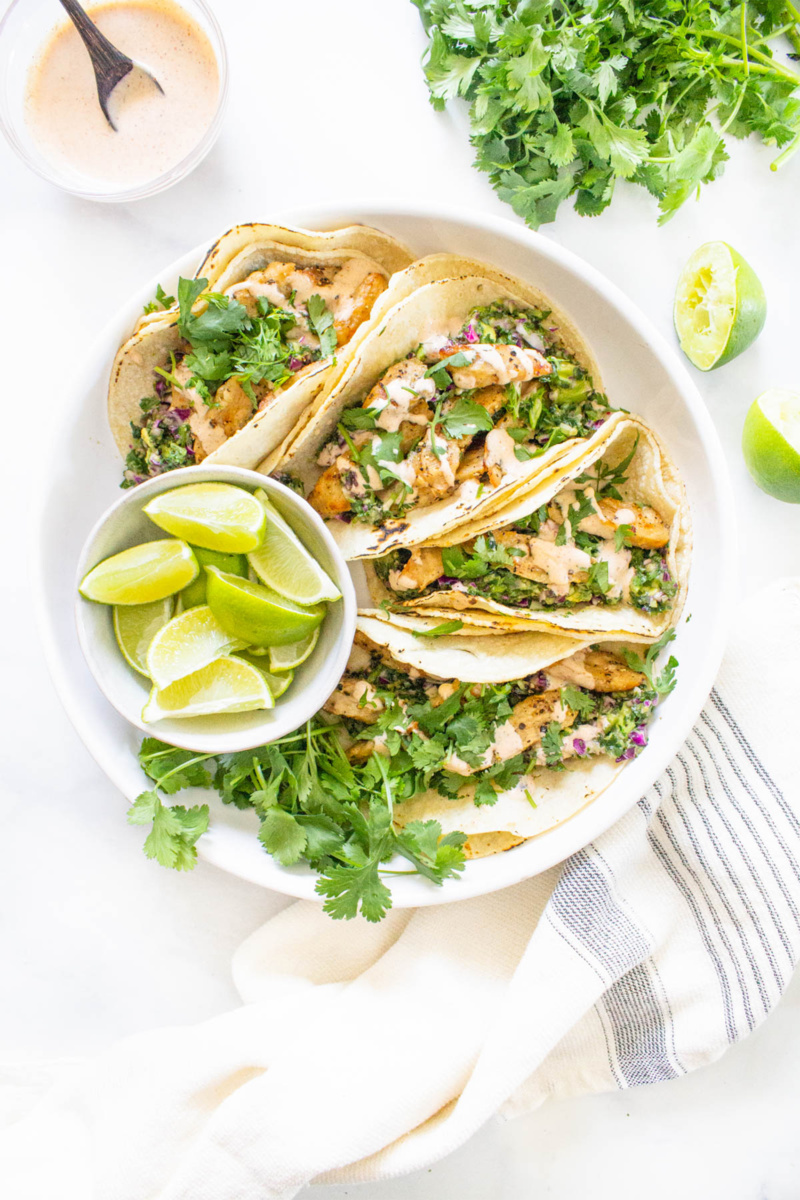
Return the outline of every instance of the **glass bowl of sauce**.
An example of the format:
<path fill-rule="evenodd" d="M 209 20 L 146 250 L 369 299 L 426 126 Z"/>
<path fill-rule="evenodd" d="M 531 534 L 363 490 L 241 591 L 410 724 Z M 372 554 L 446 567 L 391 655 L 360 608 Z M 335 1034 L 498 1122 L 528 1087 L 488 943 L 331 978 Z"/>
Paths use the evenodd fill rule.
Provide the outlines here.
<path fill-rule="evenodd" d="M 114 45 L 152 73 L 163 89 L 162 93 L 136 71 L 115 88 L 109 107 L 118 129 L 112 130 L 99 106 L 90 57 L 77 32 L 55 0 L 14 0 L 0 24 L 0 126 L 21 158 L 42 177 L 76 196 L 103 201 L 128 201 L 153 195 L 184 178 L 208 153 L 220 131 L 227 94 L 227 59 L 221 29 L 204 0 L 106 0 L 85 6 L 89 16 Z"/>

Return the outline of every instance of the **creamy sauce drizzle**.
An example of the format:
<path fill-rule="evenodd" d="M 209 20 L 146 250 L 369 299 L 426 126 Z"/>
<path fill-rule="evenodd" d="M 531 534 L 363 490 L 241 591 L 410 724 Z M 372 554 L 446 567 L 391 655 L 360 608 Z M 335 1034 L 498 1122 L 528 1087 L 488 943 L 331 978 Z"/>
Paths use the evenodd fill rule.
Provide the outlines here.
<path fill-rule="evenodd" d="M 140 184 L 159 176 L 184 159 L 202 138 L 214 117 L 219 95 L 219 71 L 213 48 L 202 28 L 172 0 L 132 0 L 90 7 L 89 15 L 115 46 L 151 71 L 163 89 L 162 95 L 142 73 L 134 70 L 113 92 L 110 109 L 118 128 L 114 133 L 99 108 L 93 69 L 86 49 L 72 23 L 61 25 L 43 48 L 30 73 L 25 98 L 25 119 L 42 153 L 57 166 L 93 180 L 124 185 Z"/>

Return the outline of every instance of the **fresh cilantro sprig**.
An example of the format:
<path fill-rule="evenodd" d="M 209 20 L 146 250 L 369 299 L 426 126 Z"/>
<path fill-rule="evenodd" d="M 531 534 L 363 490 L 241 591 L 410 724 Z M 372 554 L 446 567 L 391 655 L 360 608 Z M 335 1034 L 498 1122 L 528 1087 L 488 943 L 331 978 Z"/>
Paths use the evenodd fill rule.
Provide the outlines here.
<path fill-rule="evenodd" d="M 672 692 L 677 683 L 676 672 L 678 660 L 671 655 L 661 672 L 656 669 L 656 662 L 661 652 L 676 637 L 675 630 L 670 628 L 656 642 L 649 646 L 644 657 L 626 649 L 621 651 L 627 665 L 632 669 L 644 674 L 651 688 L 660 696 L 666 696 Z"/>
<path fill-rule="evenodd" d="M 309 322 L 320 343 L 320 350 L 323 357 L 329 357 L 335 353 L 337 346 L 337 336 L 335 328 L 333 315 L 319 294 L 314 294 L 308 298 L 307 307 Z"/>
<path fill-rule="evenodd" d="M 196 841 L 208 829 L 209 811 L 207 804 L 190 808 L 164 805 L 158 793 L 170 795 L 186 787 L 205 787 L 210 785 L 211 777 L 204 763 L 210 759 L 210 755 L 199 755 L 167 745 L 153 738 L 144 738 L 139 753 L 139 760 L 146 773 L 156 784 L 155 788 L 143 792 L 137 797 L 128 811 L 127 816 L 129 824 L 153 824 L 144 844 L 144 850 L 147 857 L 156 859 L 161 865 L 181 870 L 193 869 L 197 860 Z"/>
<path fill-rule="evenodd" d="M 554 219 L 561 203 L 571 197 L 580 215 L 597 215 L 609 205 L 618 179 L 641 185 L 657 199 L 663 223 L 704 184 L 718 178 L 728 157 L 725 138 L 757 135 L 766 144 L 785 148 L 771 166 L 777 170 L 800 145 L 799 74 L 778 57 L 800 49 L 800 18 L 796 5 L 775 0 L 687 0 L 557 1 L 545 0 L 415 0 L 429 39 L 423 66 L 435 109 L 461 96 L 468 102 L 477 168 L 487 173 L 494 188 L 532 228 Z"/>
<path fill-rule="evenodd" d="M 147 302 L 143 307 L 144 314 L 148 314 L 170 308 L 175 302 L 175 297 L 167 294 L 159 283 L 156 288 L 156 292 L 154 300 Z"/>

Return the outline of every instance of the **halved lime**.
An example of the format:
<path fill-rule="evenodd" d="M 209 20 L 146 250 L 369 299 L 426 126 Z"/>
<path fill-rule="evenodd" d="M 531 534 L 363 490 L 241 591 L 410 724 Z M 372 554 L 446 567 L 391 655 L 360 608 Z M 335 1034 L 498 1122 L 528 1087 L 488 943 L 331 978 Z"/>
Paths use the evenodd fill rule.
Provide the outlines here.
<path fill-rule="evenodd" d="M 153 688 L 142 712 L 142 720 L 152 722 L 168 717 L 183 718 L 274 708 L 274 700 L 264 675 L 252 665 L 235 656 L 218 659 L 192 674 L 180 679 L 164 689 Z"/>
<path fill-rule="evenodd" d="M 114 606 L 113 619 L 114 630 L 118 645 L 126 661 L 140 674 L 147 676 L 146 655 L 154 636 L 171 618 L 174 606 L 173 597 L 168 597 L 147 604 Z"/>
<path fill-rule="evenodd" d="M 295 643 L 270 647 L 270 669 L 275 672 L 283 672 L 291 670 L 303 663 L 311 654 L 316 646 L 319 635 L 319 628 L 315 628 L 309 636 Z"/>
<path fill-rule="evenodd" d="M 674 323 L 682 350 L 697 369 L 707 371 L 729 362 L 751 345 L 763 328 L 767 310 L 766 298 L 760 280 L 746 261 L 728 243 L 717 241 L 704 244 L 691 255 L 679 277 L 674 300 Z"/>
<path fill-rule="evenodd" d="M 207 568 L 207 599 L 212 611 L 221 625 L 231 634 L 248 643 L 258 646 L 285 645 L 302 639 L 321 623 L 325 615 L 325 606 L 302 607 L 264 586 L 220 571 L 213 566 Z"/>
<path fill-rule="evenodd" d="M 230 635 L 219 623 L 207 605 L 200 605 L 187 610 L 173 618 L 158 631 L 151 642 L 146 658 L 147 672 L 157 687 L 163 689 L 177 680 L 194 673 L 215 660 L 245 647 L 247 643 Z"/>
<path fill-rule="evenodd" d="M 742 438 L 742 446 L 746 465 L 758 486 L 775 498 L 792 503 L 800 503 L 800 394 L 785 389 L 773 388 L 764 393 L 754 401 L 745 419 Z"/>
<path fill-rule="evenodd" d="M 193 546 L 192 549 L 201 568 L 199 575 L 181 594 L 181 600 L 185 610 L 206 603 L 206 576 L 202 568 L 206 565 L 213 565 L 226 572 L 238 576 L 247 577 L 248 571 L 247 555 L 226 553 L 201 547 Z"/>
<path fill-rule="evenodd" d="M 264 658 L 258 657 L 253 657 L 250 652 L 240 654 L 244 661 L 249 662 L 261 672 L 266 680 L 274 699 L 277 701 L 285 692 L 293 680 L 294 672 L 290 670 L 279 674 L 270 672 L 266 667 Z"/>
<path fill-rule="evenodd" d="M 261 503 L 266 514 L 266 527 L 263 541 L 260 547 L 248 555 L 249 562 L 259 579 L 281 595 L 300 604 L 307 605 L 340 599 L 341 593 L 330 578 L 305 547 L 294 531 L 272 504 L 263 489 L 257 489 L 255 496 Z"/>
<path fill-rule="evenodd" d="M 79 589 L 84 598 L 102 603 L 117 605 L 140 605 L 165 598 L 184 588 L 198 575 L 199 567 L 191 549 L 185 542 L 174 539 L 163 539 L 149 542 L 132 547 L 99 563 L 84 577 Z"/>
<path fill-rule="evenodd" d="M 230 484 L 210 482 L 190 484 L 159 494 L 145 506 L 144 511 L 155 523 L 168 532 L 198 546 L 223 552 L 244 553 L 256 549 L 262 541 L 266 519 L 262 505 L 253 495 L 242 488 Z"/>

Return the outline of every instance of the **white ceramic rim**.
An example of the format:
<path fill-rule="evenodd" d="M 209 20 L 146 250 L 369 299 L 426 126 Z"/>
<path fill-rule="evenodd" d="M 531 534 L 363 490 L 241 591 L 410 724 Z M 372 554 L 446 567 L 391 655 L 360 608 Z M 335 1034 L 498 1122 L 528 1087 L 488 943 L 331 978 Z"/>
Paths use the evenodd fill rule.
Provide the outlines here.
<path fill-rule="evenodd" d="M 220 134 L 227 106 L 229 89 L 229 71 L 227 49 L 223 33 L 216 16 L 206 0 L 192 0 L 202 12 L 212 31 L 216 42 L 213 48 L 219 71 L 219 97 L 212 121 L 199 141 L 180 161 L 153 179 L 119 191 L 104 193 L 73 187 L 66 183 L 56 170 L 49 171 L 30 156 L 11 123 L 5 120 L 0 111 L 0 127 L 8 143 L 27 167 L 41 178 L 65 192 L 83 199 L 104 203 L 123 203 L 151 197 L 175 185 L 195 170 L 211 151 Z M 13 0 L 0 20 L 0 39 L 4 33 L 4 28 L 14 10 L 26 0 Z"/>
<path fill-rule="evenodd" d="M 199 754 L 231 753 L 253 749 L 296 731 L 321 708 L 341 677 L 351 650 L 356 622 L 356 599 L 351 572 L 325 523 L 305 500 L 283 484 L 244 467 L 216 464 L 204 468 L 201 463 L 157 476 L 125 492 L 102 513 L 84 542 L 75 574 L 75 617 L 78 641 L 96 685 L 121 716 L 147 736 L 154 737 Z M 335 641 L 309 681 L 298 691 L 301 679 L 294 679 L 290 706 L 278 700 L 272 710 L 256 710 L 245 715 L 249 725 L 237 730 L 222 722 L 219 730 L 213 733 L 191 721 L 172 721 L 168 728 L 159 722 L 148 723 L 125 709 L 113 687 L 102 677 L 103 650 L 92 644 L 92 603 L 82 598 L 77 590 L 83 577 L 99 560 L 93 549 L 109 525 L 124 509 L 171 489 L 202 481 L 227 483 L 242 487 L 262 487 L 270 497 L 280 496 L 288 512 L 300 514 L 315 532 L 335 567 L 332 578 L 342 592 Z M 321 626 L 320 648 L 310 656 L 312 664 L 324 648 L 325 634 Z M 115 645 L 109 648 L 122 670 L 122 658 Z M 153 524 L 154 540 L 165 535 Z"/>
<path fill-rule="evenodd" d="M 576 254 L 508 219 L 451 206 L 394 204 L 379 197 L 372 201 L 283 211 L 270 218 L 277 223 L 323 229 L 354 223 L 376 224 L 406 217 L 466 223 L 503 240 L 529 245 L 537 253 L 582 279 L 630 324 L 670 378 L 700 432 L 719 509 L 720 574 L 717 605 L 702 657 L 692 662 L 691 680 L 681 679 L 682 710 L 671 714 L 673 733 L 669 745 L 653 746 L 636 763 L 646 762 L 650 784 L 658 778 L 689 733 L 714 684 L 726 643 L 734 595 L 736 537 L 733 490 L 720 441 L 709 413 L 685 366 L 652 323 L 617 286 Z M 506 888 L 551 868 L 596 839 L 634 806 L 641 794 L 626 786 L 627 770 L 599 797 L 571 819 L 534 839 L 538 850 L 535 868 L 522 852 L 531 841 L 508 853 L 468 864 L 464 875 L 437 888 L 414 876 L 392 879 L 393 906 L 398 909 L 452 902 Z M 135 795 L 121 778 L 112 755 L 84 715 L 61 656 L 45 603 L 46 564 L 41 551 L 34 556 L 32 571 L 35 608 L 45 657 L 57 693 L 75 729 L 99 766 L 130 801 Z M 275 867 L 268 881 L 234 869 L 211 841 L 200 840 L 197 851 L 205 860 L 284 894 L 316 901 L 314 874 L 306 869 Z M 156 274 L 132 296 L 126 307 L 132 322 L 161 279 L 170 278 L 199 262 L 213 236 Z M 70 423 L 70 412 L 79 399 L 80 385 L 77 381 L 67 392 L 61 418 L 52 428 L 52 440 L 44 462 L 53 461 Z M 116 313 L 94 341 L 86 359 L 96 357 L 121 317 Z M 41 531 L 47 504 L 47 493 L 40 494 L 37 528 Z M 469 868 L 500 861 L 503 866 L 496 872 L 471 872 Z"/>

